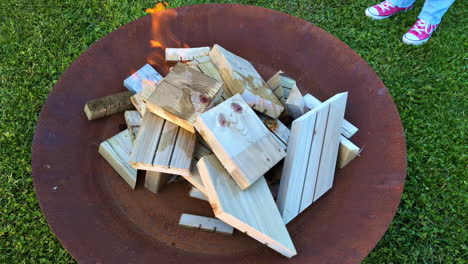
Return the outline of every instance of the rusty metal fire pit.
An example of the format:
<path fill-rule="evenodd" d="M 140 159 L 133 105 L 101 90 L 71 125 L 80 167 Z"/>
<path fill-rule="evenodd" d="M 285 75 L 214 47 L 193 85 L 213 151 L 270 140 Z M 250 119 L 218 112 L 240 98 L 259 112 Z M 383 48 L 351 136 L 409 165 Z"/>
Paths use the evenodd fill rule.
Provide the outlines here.
<path fill-rule="evenodd" d="M 33 142 L 33 174 L 36 192 L 43 212 L 50 226 L 63 245 L 79 263 L 273 263 L 359 263 L 375 247 L 393 218 L 402 194 L 406 172 L 406 146 L 401 122 L 396 108 L 384 84 L 364 60 L 338 39 L 308 22 L 276 11 L 251 6 L 211 4 L 171 9 L 144 17 L 120 28 L 94 44 L 71 65 L 54 87 L 42 110 Z M 169 67 L 164 64 L 162 47 L 209 46 L 219 44 L 252 62 L 265 79 L 282 69 L 297 80 L 303 93 L 310 92 L 323 101 L 338 92 L 349 91 L 346 118 L 361 129 L 352 140 L 364 149 L 362 155 L 345 168 L 337 171 L 333 189 L 294 220 L 287 226 L 298 252 L 297 256 L 290 260 L 239 232 L 232 237 L 186 229 L 178 226 L 179 215 L 186 213 L 210 216 L 212 212 L 208 203 L 188 197 L 189 184 L 185 182 L 170 184 L 159 194 L 155 195 L 144 189 L 140 181 L 133 192 L 97 152 L 99 144 L 122 129 L 124 118 L 119 114 L 94 121 L 87 121 L 82 107 L 88 100 L 124 90 L 122 83 L 132 69 L 137 69 L 149 61 L 162 73 L 167 73 Z"/>

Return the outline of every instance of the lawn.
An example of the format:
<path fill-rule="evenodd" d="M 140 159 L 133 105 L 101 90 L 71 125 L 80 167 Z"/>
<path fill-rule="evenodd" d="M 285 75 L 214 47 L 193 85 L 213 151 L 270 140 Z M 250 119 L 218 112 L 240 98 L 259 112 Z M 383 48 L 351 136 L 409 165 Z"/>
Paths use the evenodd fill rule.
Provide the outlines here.
<path fill-rule="evenodd" d="M 366 259 L 365 263 L 465 263 L 467 256 L 467 137 L 467 123 L 465 112 L 468 108 L 467 87 L 466 39 L 467 11 L 464 1 L 457 1 L 446 14 L 440 27 L 428 44 L 421 47 L 410 47 L 400 43 L 401 36 L 414 22 L 424 1 L 418 1 L 414 10 L 384 21 L 372 21 L 363 15 L 365 7 L 374 3 L 370 0 L 345 1 L 341 0 L 300 0 L 294 1 L 272 0 L 216 1 L 195 0 L 191 1 L 170 0 L 171 7 L 212 2 L 242 3 L 276 9 L 310 21 L 344 41 L 370 64 L 390 90 L 401 115 L 406 134 L 408 154 L 408 172 L 404 194 L 395 218 L 382 240 Z M 0 202 L 1 209 L 0 228 L 0 263 L 66 263 L 74 261 L 50 230 L 37 202 L 31 176 L 31 144 L 39 112 L 48 94 L 60 76 L 74 60 L 94 42 L 122 25 L 146 15 L 143 10 L 154 5 L 153 1 L 107 0 L 1 0 L 0 5 Z"/>

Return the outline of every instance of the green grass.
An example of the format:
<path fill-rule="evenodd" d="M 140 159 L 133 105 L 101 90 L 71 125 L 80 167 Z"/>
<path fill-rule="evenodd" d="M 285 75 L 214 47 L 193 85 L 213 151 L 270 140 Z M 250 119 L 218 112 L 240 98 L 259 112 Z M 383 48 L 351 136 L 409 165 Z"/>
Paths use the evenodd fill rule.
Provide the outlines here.
<path fill-rule="evenodd" d="M 170 1 L 172 7 L 209 2 L 235 2 L 277 9 L 310 21 L 343 40 L 371 65 L 389 89 L 399 109 L 405 130 L 408 152 L 408 172 L 406 186 L 398 212 L 388 231 L 376 248 L 366 259 L 364 263 L 466 263 L 467 255 L 467 144 L 467 125 L 465 111 L 468 107 L 467 92 L 466 36 L 467 12 L 463 1 L 457 1 L 447 13 L 438 31 L 428 44 L 417 48 L 404 45 L 400 41 L 402 34 L 413 24 L 423 1 L 418 1 L 415 10 L 384 21 L 371 21 L 364 16 L 364 8 L 375 2 L 371 0 L 303 0 L 295 1 L 263 0 L 225 1 Z M 1 0 L 0 5 L 0 124 L 0 263 L 63 263 L 74 262 L 49 229 L 38 205 L 31 178 L 31 142 L 40 109 L 55 82 L 71 63 L 94 42 L 118 27 L 145 15 L 142 9 L 153 6 L 153 1 L 95 0 L 32 1 L 20 0 Z"/>

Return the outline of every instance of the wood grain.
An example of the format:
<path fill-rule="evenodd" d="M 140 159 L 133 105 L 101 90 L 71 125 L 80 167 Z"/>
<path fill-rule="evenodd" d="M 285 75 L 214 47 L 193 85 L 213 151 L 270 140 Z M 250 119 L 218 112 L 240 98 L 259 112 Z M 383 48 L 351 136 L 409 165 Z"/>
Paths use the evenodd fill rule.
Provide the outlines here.
<path fill-rule="evenodd" d="M 203 57 L 208 55 L 210 51 L 210 47 L 200 47 L 196 48 L 166 48 L 165 51 L 165 57 L 166 61 L 189 61 L 194 60 L 198 58 Z"/>
<path fill-rule="evenodd" d="M 255 69 L 250 62 L 230 52 L 218 45 L 214 45 L 210 53 L 210 57 L 218 69 L 224 81 L 227 90 L 232 94 L 230 95 L 241 94 L 245 101 L 254 109 L 271 117 L 275 118 L 279 117 L 284 108 L 284 107 L 269 88 L 266 83 Z"/>
<path fill-rule="evenodd" d="M 205 112 L 212 104 L 212 100 L 216 101 L 223 94 L 223 83 L 216 80 L 181 63 L 178 63 L 166 77 L 158 84 L 158 88 L 151 94 L 146 103 L 147 109 L 156 114 L 176 124 L 193 133 L 194 131 L 193 124 L 199 114 Z"/>
<path fill-rule="evenodd" d="M 202 177 L 203 183 L 206 187 L 206 192 L 215 215 L 219 219 L 278 252 L 283 255 L 290 258 L 297 254 L 296 250 L 293 244 L 269 189 L 264 177 L 259 178 L 249 189 L 242 191 L 230 176 L 218 159 L 213 155 L 202 157 L 202 159 L 196 164 Z"/>
<path fill-rule="evenodd" d="M 208 217 L 188 214 L 182 214 L 179 223 L 179 225 L 189 228 L 194 229 L 198 229 L 202 231 L 206 231 L 211 232 L 227 235 L 233 235 L 233 227 L 215 218 Z"/>
<path fill-rule="evenodd" d="M 210 110 L 200 115 L 194 125 L 199 133 L 211 147 L 213 151 L 223 164 L 229 173 L 243 190 L 247 188 L 282 159 L 286 156 L 283 146 L 278 144 L 271 132 L 265 127 L 253 110 L 249 107 L 241 96 L 237 94 Z"/>
<path fill-rule="evenodd" d="M 124 130 L 113 137 L 101 143 L 99 147 L 99 152 L 104 158 L 116 171 L 129 185 L 133 190 L 136 186 L 137 174 L 137 170 L 131 167 L 129 162 L 130 160 L 130 155 L 132 148 L 132 144 L 130 136 L 128 130 Z"/>
<path fill-rule="evenodd" d="M 162 80 L 163 77 L 151 66 L 151 65 L 147 64 L 141 68 L 126 79 L 125 79 L 123 84 L 126 88 L 134 93 L 140 93 L 142 89 L 142 81 L 145 80 L 155 83 L 157 83 Z"/>
<path fill-rule="evenodd" d="M 338 155 L 337 167 L 341 169 L 342 168 L 343 168 L 347 165 L 359 155 L 361 151 L 360 148 L 348 139 L 343 136 L 341 136 L 340 141 L 340 145 Z"/>
<path fill-rule="evenodd" d="M 131 110 L 133 111 L 125 111 L 124 115 L 128 130 L 131 138 L 132 144 L 133 144 L 135 140 L 142 122 L 142 118 L 139 112 L 137 111 Z"/>
<path fill-rule="evenodd" d="M 336 95 L 294 121 L 291 128 L 291 133 L 289 138 L 287 155 L 284 163 L 277 201 L 277 205 L 285 223 L 290 221 L 319 198 L 332 187 L 337 158 L 338 147 L 340 139 L 340 132 L 345 110 L 347 97 L 347 93 L 342 93 Z"/>

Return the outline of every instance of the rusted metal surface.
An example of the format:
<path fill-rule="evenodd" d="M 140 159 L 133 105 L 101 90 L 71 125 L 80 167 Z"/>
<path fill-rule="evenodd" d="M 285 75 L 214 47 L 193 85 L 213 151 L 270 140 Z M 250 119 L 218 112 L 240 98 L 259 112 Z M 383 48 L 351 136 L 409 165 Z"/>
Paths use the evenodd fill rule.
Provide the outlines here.
<path fill-rule="evenodd" d="M 279 263 L 359 263 L 374 247 L 386 230 L 394 215 L 402 194 L 406 172 L 406 146 L 401 122 L 396 108 L 385 86 L 365 61 L 343 43 L 318 27 L 300 19 L 276 11 L 250 6 L 210 4 L 173 9 L 147 16 L 122 27 L 95 43 L 71 65 L 54 87 L 41 112 L 33 144 L 33 174 L 36 191 L 40 204 L 50 226 L 61 242 L 79 263 Z M 346 119 L 361 129 L 352 140 L 359 146 L 365 146 L 361 156 L 343 169 L 337 171 L 333 189 L 287 225 L 298 252 L 297 256 L 289 260 L 245 235 L 238 232 L 232 237 L 185 229 L 177 224 L 181 213 L 213 216 L 208 203 L 188 197 L 189 184 L 183 182 L 172 183 L 156 196 L 144 189 L 141 178 L 135 191 L 131 190 L 98 153 L 99 143 L 120 131 L 125 118 L 119 114 L 93 121 L 87 120 L 82 108 L 87 100 L 123 91 L 122 81 L 134 70 L 144 66 L 148 57 L 160 73 L 167 73 L 169 67 L 163 63 L 163 49 L 149 46 L 151 37 L 168 47 L 220 45 L 251 61 L 266 80 L 280 69 L 297 80 L 302 92 L 310 92 L 320 100 L 325 100 L 338 92 L 349 91 Z"/>

